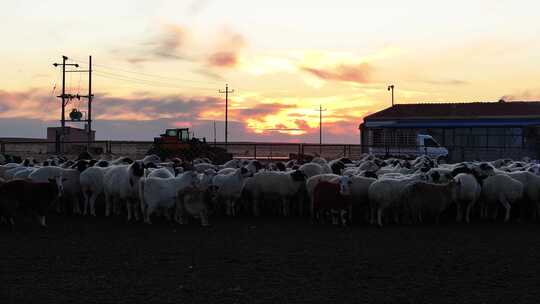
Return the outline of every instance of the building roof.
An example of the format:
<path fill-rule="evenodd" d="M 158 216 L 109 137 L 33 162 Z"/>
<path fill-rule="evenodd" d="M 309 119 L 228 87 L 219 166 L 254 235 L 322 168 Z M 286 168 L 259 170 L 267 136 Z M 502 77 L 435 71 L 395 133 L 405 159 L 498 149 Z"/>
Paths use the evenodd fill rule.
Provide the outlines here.
<path fill-rule="evenodd" d="M 431 120 L 435 119 L 456 120 L 492 119 L 531 118 L 540 118 L 540 102 L 536 101 L 525 102 L 521 101 L 513 101 L 511 102 L 486 102 L 464 103 L 432 103 L 410 104 L 398 104 L 365 117 L 364 122 L 379 120 L 401 120 L 405 119 L 410 120 L 427 119 Z"/>

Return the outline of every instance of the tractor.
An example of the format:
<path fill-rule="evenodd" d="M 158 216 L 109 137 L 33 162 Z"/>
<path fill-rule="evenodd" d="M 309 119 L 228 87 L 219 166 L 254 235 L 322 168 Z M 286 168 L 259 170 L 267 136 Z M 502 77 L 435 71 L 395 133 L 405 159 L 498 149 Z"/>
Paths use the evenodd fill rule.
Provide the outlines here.
<path fill-rule="evenodd" d="M 219 165 L 233 158 L 231 153 L 227 153 L 226 149 L 209 145 L 204 137 L 202 140 L 191 136 L 189 128 L 178 128 L 176 129 L 166 129 L 165 133 L 154 139 L 154 144 L 147 154 L 155 154 L 164 159 L 177 157 L 186 161 L 191 161 L 196 158 L 208 158 Z"/>

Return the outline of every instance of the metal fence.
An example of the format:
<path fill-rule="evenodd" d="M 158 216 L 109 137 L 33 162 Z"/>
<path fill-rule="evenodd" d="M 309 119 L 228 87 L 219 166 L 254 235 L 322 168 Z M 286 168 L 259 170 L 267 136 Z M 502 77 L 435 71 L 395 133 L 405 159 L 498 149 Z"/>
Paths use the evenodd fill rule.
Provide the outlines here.
<path fill-rule="evenodd" d="M 473 160 L 484 161 L 488 161 L 505 158 L 514 159 L 521 159 L 525 158 L 540 159 L 540 150 L 536 147 L 509 146 L 507 145 L 485 147 L 487 146 L 458 145 L 444 146 L 448 150 L 448 154 L 445 158 L 450 162 L 475 161 Z M 427 146 L 409 146 L 405 145 L 399 146 L 367 145 L 363 145 L 361 149 L 361 153 L 368 153 L 377 155 L 384 158 L 389 157 L 398 156 L 406 158 L 413 158 L 422 155 L 429 155 L 434 156 Z"/>
<path fill-rule="evenodd" d="M 126 155 L 136 157 L 143 157 L 153 145 L 153 141 L 94 141 L 89 144 L 85 141 L 73 142 L 65 142 L 61 145 L 55 141 L 39 140 L 30 140 L 26 141 L 22 140 L 13 141 L 9 140 L 0 141 L 0 152 L 2 153 L 28 157 L 37 157 L 56 154 L 76 155 L 86 150 L 95 155 L 107 154 L 118 155 Z M 300 155 L 322 156 L 326 158 L 333 158 L 346 157 L 355 159 L 360 158 L 361 153 L 361 149 L 360 145 L 341 144 L 328 144 L 320 145 L 316 144 L 294 143 L 267 143 L 245 142 L 237 142 L 225 144 L 226 143 L 208 143 L 212 146 L 224 148 L 236 158 L 245 158 L 267 160 L 283 160 L 292 158 L 296 158 Z M 65 154 L 60 152 L 65 150 Z"/>
<path fill-rule="evenodd" d="M 415 157 L 421 155 L 428 154 L 428 150 L 423 147 L 411 146 L 390 147 L 343 144 L 322 144 L 324 145 L 301 143 L 269 143 L 247 142 L 233 142 L 226 145 L 224 143 L 208 144 L 224 148 L 236 158 L 268 160 L 286 160 L 304 155 L 321 156 L 330 159 L 345 157 L 358 160 L 365 152 L 376 151 L 381 157 L 402 156 Z M 540 159 L 540 152 L 538 148 L 532 147 L 522 147 L 500 146 L 493 147 L 461 146 L 446 146 L 449 152 L 448 157 L 449 162 L 455 162 L 477 160 L 492 160 L 502 158 L 520 159 L 527 157 L 534 159 Z M 12 140 L 0 140 L 0 152 L 25 157 L 41 158 L 54 154 L 61 154 L 59 144 L 53 141 L 41 140 L 16 141 Z M 137 158 L 143 157 L 152 146 L 153 142 L 149 141 L 96 141 L 90 143 L 88 151 L 95 155 L 124 155 Z M 87 150 L 87 142 L 65 142 L 63 146 L 66 155 L 75 155 Z"/>

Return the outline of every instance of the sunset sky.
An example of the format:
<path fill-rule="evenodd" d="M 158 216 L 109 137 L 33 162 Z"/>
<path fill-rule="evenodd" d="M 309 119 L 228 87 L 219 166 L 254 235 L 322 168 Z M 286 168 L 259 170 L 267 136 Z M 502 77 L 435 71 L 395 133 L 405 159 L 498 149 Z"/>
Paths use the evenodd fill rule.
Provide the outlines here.
<path fill-rule="evenodd" d="M 536 1 L 375 1 L 315 0 L 231 1 L 205 0 L 145 1 L 140 0 L 48 1 L 6 0 L 1 4 L 0 93 L 0 137 L 45 137 L 45 127 L 59 124 L 60 101 L 55 97 L 61 89 L 60 69 L 51 65 L 65 55 L 85 69 L 88 55 L 94 59 L 95 127 L 98 139 L 121 139 L 150 140 L 167 127 L 186 126 L 193 128 L 197 137 L 213 138 L 213 120 L 217 123 L 218 141 L 223 140 L 224 96 L 217 92 L 228 83 L 235 92 L 231 94 L 229 141 L 269 141 L 318 142 L 318 106 L 324 106 L 324 141 L 330 143 L 358 143 L 358 126 L 364 116 L 391 104 L 387 84 L 396 85 L 396 102 L 494 101 L 504 97 L 511 100 L 540 100 L 540 4 Z M 86 94 L 88 80 L 85 74 L 69 73 L 67 79 L 68 92 Z"/>

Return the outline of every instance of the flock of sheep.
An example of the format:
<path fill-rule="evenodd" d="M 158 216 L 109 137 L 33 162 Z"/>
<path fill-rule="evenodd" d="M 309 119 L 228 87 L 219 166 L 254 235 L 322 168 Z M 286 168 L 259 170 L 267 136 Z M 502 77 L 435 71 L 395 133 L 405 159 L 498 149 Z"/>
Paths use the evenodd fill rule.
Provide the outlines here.
<path fill-rule="evenodd" d="M 359 161 L 342 158 L 328 161 L 317 157 L 308 162 L 292 161 L 263 164 L 256 160 L 232 160 L 222 165 L 212 164 L 210 160 L 202 158 L 189 163 L 177 159 L 163 161 L 155 155 L 150 155 L 138 161 L 123 157 L 111 160 L 95 159 L 86 154 L 73 161 L 62 157 L 52 157 L 39 163 L 30 159 L 19 160 L 0 157 L 0 217 L 3 222 L 15 226 L 15 216 L 20 213 L 29 216 L 37 216 L 41 225 L 46 226 L 45 214 L 53 207 L 57 212 L 96 216 L 96 204 L 103 202 L 105 216 L 126 216 L 128 221 L 143 221 L 148 224 L 158 217 L 182 224 L 191 218 L 198 218 L 203 226 L 209 225 L 208 214 L 223 214 L 228 216 L 253 215 L 310 216 L 313 222 L 330 221 L 334 224 L 367 223 L 382 226 L 387 223 L 411 224 L 428 222 L 437 223 L 444 212 L 459 221 L 469 222 L 472 218 L 497 218 L 500 210 L 504 211 L 504 221 L 508 221 L 511 216 L 540 218 L 540 165 L 530 160 L 518 161 L 503 159 L 490 162 L 469 162 L 446 164 L 422 155 L 414 160 L 396 159 L 381 159 L 371 155 L 364 155 Z M 511 212 L 512 208 L 519 210 L 519 215 Z"/>

